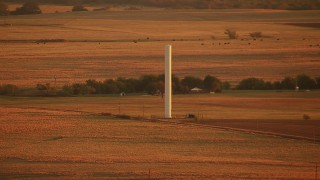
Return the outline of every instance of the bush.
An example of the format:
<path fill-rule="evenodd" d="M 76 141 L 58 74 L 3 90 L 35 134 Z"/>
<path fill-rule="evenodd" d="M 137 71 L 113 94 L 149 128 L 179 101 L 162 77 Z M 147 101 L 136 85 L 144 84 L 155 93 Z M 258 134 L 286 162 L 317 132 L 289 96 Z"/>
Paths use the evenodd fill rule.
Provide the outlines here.
<path fill-rule="evenodd" d="M 115 115 L 116 118 L 125 119 L 130 119 L 132 118 L 128 115 L 124 115 L 123 114 L 119 115 Z"/>
<path fill-rule="evenodd" d="M 311 119 L 309 115 L 305 114 L 303 114 L 303 120 L 310 120 Z"/>
<path fill-rule="evenodd" d="M 79 5 L 75 5 L 77 6 L 73 6 L 72 11 L 72 12 L 79 11 L 88 11 L 88 9 L 83 6 Z"/>
<path fill-rule="evenodd" d="M 197 119 L 197 116 L 194 114 L 187 114 L 186 117 L 190 119 Z"/>
<path fill-rule="evenodd" d="M 222 83 L 222 89 L 227 90 L 231 89 L 231 84 L 229 82 L 225 81 Z"/>
<path fill-rule="evenodd" d="M 72 88 L 72 94 L 77 95 L 92 94 L 96 93 L 95 92 L 95 89 L 92 87 L 90 87 L 85 84 L 80 83 L 76 83 L 71 86 Z"/>
<path fill-rule="evenodd" d="M 267 88 L 266 85 L 265 81 L 261 79 L 255 78 L 248 78 L 243 80 L 242 80 L 237 87 L 237 89 L 244 90 L 265 90 Z"/>
<path fill-rule="evenodd" d="M 16 10 L 11 14 L 18 15 L 35 14 L 41 14 L 42 12 L 39 7 L 38 3 L 34 2 L 27 2 L 23 4 L 22 7 L 16 8 Z"/>
<path fill-rule="evenodd" d="M 18 88 L 16 85 L 8 84 L 4 85 L 1 85 L 0 88 L 0 95 L 11 95 L 15 96 L 18 92 L 19 89 Z"/>
<path fill-rule="evenodd" d="M 183 78 L 181 82 L 182 86 L 184 86 L 187 90 L 188 88 L 188 91 L 193 88 L 197 87 L 199 88 L 203 88 L 203 83 L 202 79 L 196 77 L 190 76 L 186 76 L 185 78 L 184 76 L 184 80 Z"/>
<path fill-rule="evenodd" d="M 252 38 L 261 38 L 262 36 L 262 32 L 253 32 L 249 34 Z"/>
<path fill-rule="evenodd" d="M 316 87 L 316 81 L 311 78 L 308 76 L 304 74 L 300 74 L 302 75 L 299 75 L 296 77 L 297 85 L 300 89 L 315 89 Z"/>
<path fill-rule="evenodd" d="M 204 89 L 205 89 L 210 92 L 221 92 L 222 90 L 222 85 L 221 81 L 217 78 L 213 76 L 207 75 L 204 79 L 203 83 Z"/>
<path fill-rule="evenodd" d="M 238 37 L 237 33 L 236 32 L 236 31 L 228 29 L 226 29 L 224 33 L 224 34 L 228 35 L 229 39 L 237 39 Z"/>
<path fill-rule="evenodd" d="M 280 83 L 280 89 L 295 89 L 297 84 L 297 83 L 296 79 L 289 77 L 285 77 Z"/>
<path fill-rule="evenodd" d="M 317 77 L 315 78 L 316 84 L 317 89 L 320 89 L 320 77 Z"/>

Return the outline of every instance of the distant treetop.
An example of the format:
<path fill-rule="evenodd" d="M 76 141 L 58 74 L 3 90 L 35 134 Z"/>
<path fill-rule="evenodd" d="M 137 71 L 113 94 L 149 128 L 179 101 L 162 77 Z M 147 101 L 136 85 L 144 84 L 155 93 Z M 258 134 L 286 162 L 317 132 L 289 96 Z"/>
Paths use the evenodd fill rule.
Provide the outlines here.
<path fill-rule="evenodd" d="M 167 8 L 177 8 L 181 9 L 185 8 L 190 9 L 190 8 L 203 9 L 277 9 L 300 10 L 305 10 L 320 9 L 320 0 L 258 0 L 35 0 L 35 2 L 40 3 L 45 3 L 69 5 L 89 4 L 93 5 L 100 4 L 106 4 L 123 5 L 127 6 L 130 5 L 147 6 Z M 25 2 L 25 0 L 6 0 L 6 2 Z"/>
<path fill-rule="evenodd" d="M 39 7 L 38 3 L 36 2 L 32 2 L 30 1 L 25 3 L 20 7 L 16 8 L 16 10 L 12 12 L 12 14 L 17 15 L 34 14 L 41 14 L 42 12 Z"/>

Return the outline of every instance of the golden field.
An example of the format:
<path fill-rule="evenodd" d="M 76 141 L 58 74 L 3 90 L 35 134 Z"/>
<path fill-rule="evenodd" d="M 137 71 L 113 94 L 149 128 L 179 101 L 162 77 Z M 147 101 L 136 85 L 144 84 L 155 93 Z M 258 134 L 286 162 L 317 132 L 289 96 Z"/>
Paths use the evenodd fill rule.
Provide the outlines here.
<path fill-rule="evenodd" d="M 243 78 L 252 77 L 264 78 L 266 80 L 279 80 L 285 76 L 294 76 L 298 74 L 305 73 L 311 76 L 319 76 L 320 69 L 319 52 L 320 34 L 318 29 L 309 27 L 286 25 L 288 23 L 314 23 L 316 28 L 319 19 L 320 11 L 286 11 L 264 10 L 143 10 L 137 11 L 113 10 L 112 11 L 65 13 L 4 17 L 3 21 L 12 26 L 0 26 L 1 50 L 0 65 L 0 79 L 2 84 L 9 83 L 24 86 L 33 86 L 38 83 L 53 83 L 55 76 L 59 85 L 76 82 L 82 82 L 90 78 L 101 80 L 108 78 L 125 77 L 136 77 L 147 73 L 158 74 L 163 73 L 164 44 L 173 44 L 173 73 L 181 77 L 188 75 L 203 77 L 208 74 L 214 75 L 223 80 L 227 80 L 234 84 Z M 235 29 L 240 37 L 235 40 L 229 40 L 224 33 L 225 29 Z M 41 39 L 63 39 L 67 42 L 39 44 L 34 42 Z M 254 40 L 248 36 L 252 32 L 261 32 L 264 37 Z"/>
<path fill-rule="evenodd" d="M 286 91 L 282 92 L 274 91 L 227 91 L 221 94 L 204 94 L 182 95 L 174 95 L 172 100 L 173 114 L 176 118 L 183 117 L 189 113 L 201 115 L 200 119 L 211 119 L 215 120 L 222 119 L 242 119 L 261 120 L 265 119 L 280 120 L 302 120 L 302 114 L 309 114 L 312 120 L 320 120 L 320 113 L 319 108 L 320 98 L 320 91 L 302 92 Z M 164 110 L 164 100 L 161 96 L 139 95 L 132 95 L 121 97 L 117 94 L 102 96 L 103 95 L 92 96 L 58 97 L 0 97 L 2 106 L 26 108 L 44 108 L 71 111 L 81 111 L 91 113 L 101 113 L 124 114 L 136 117 L 141 116 L 148 118 L 155 117 L 162 118 Z"/>
<path fill-rule="evenodd" d="M 316 166 L 315 162 L 319 161 L 319 144 L 268 136 L 218 130 L 218 129 L 166 124 L 154 122 L 114 119 L 102 116 L 87 115 L 77 112 L 66 112 L 54 110 L 43 110 L 28 108 L 0 107 L 0 178 L 54 179 L 77 178 L 136 179 L 280 179 L 314 179 L 316 172 Z"/>
<path fill-rule="evenodd" d="M 160 96 L 152 96 L 133 94 L 123 97 L 116 94 L 110 95 L 61 97 L 10 97 L 0 96 L 0 179 L 24 178 L 55 179 L 82 179 L 279 179 L 316 179 L 316 165 L 320 160 L 320 110 L 320 91 L 238 91 L 232 90 L 217 94 L 201 94 L 173 95 L 173 123 L 157 121 L 163 117 L 164 101 Z M 272 81 L 299 74 L 305 73 L 313 77 L 320 76 L 320 34 L 319 29 L 320 11 L 239 10 L 179 10 L 145 9 L 137 11 L 130 11 L 115 9 L 109 11 L 69 13 L 65 11 L 70 7 L 42 6 L 46 14 L 1 17 L 0 36 L 0 84 L 13 84 L 26 87 L 33 87 L 39 83 L 54 83 L 57 78 L 57 86 L 93 79 L 101 80 L 120 77 L 136 77 L 146 74 L 163 74 L 164 56 L 164 45 L 173 44 L 173 73 L 181 78 L 187 75 L 202 77 L 209 74 L 230 82 L 234 85 L 242 79 L 249 77 L 256 77 Z M 252 131 L 272 132 L 305 137 L 309 140 L 299 140 L 270 135 L 253 133 Z M 240 38 L 230 41 L 224 33 L 225 29 L 235 29 Z M 248 36 L 253 32 L 262 32 L 263 36 L 255 40 Z M 137 119 L 121 119 L 107 114 L 128 115 Z M 245 129 L 247 132 L 224 130 L 220 127 Z M 183 119 L 188 114 L 198 115 L 198 120 Z M 62 38 L 65 42 L 36 42 L 40 40 L 53 40 Z M 302 119 L 304 114 L 311 116 L 309 120 Z M 293 22 L 300 26 L 287 25 Z"/>
<path fill-rule="evenodd" d="M 176 120 L 184 122 L 191 122 L 214 126 L 218 126 L 236 128 L 258 131 L 286 134 L 305 137 L 314 140 L 320 140 L 320 110 L 319 112 L 320 95 L 319 91 L 302 92 L 286 91 L 227 91 L 221 94 L 209 94 L 173 95 L 173 116 Z M 164 100 L 159 96 L 133 95 L 123 97 L 116 94 L 104 96 L 92 96 L 60 97 L 56 98 L 48 97 L 0 97 L 1 107 L 43 110 L 49 110 L 65 112 L 80 112 L 84 114 L 97 115 L 108 114 L 119 115 L 126 115 L 141 119 L 159 119 L 163 118 L 164 108 Z M 187 114 L 193 114 L 199 117 L 197 121 L 184 119 Z M 303 114 L 310 116 L 310 120 L 303 120 Z"/>

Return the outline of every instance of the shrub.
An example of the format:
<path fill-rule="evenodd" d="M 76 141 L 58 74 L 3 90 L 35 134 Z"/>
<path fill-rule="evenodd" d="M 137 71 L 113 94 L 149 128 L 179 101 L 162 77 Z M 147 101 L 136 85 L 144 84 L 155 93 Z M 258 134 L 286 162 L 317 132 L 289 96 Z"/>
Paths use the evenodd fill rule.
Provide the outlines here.
<path fill-rule="evenodd" d="M 317 77 L 315 78 L 317 89 L 320 89 L 320 77 Z"/>
<path fill-rule="evenodd" d="M 42 12 L 39 7 L 38 3 L 34 2 L 27 2 L 23 4 L 22 7 L 16 8 L 16 10 L 11 14 L 17 15 L 34 14 L 41 14 Z"/>
<path fill-rule="evenodd" d="M 77 95 L 92 94 L 96 93 L 95 92 L 95 89 L 92 87 L 88 86 L 85 84 L 80 83 L 76 83 L 72 85 L 72 94 Z"/>
<path fill-rule="evenodd" d="M 231 89 L 231 85 L 228 81 L 224 81 L 222 84 L 222 89 L 227 90 Z"/>
<path fill-rule="evenodd" d="M 228 29 L 226 29 L 224 33 L 224 34 L 228 35 L 229 39 L 237 39 L 238 37 L 237 33 L 236 32 L 236 31 Z"/>
<path fill-rule="evenodd" d="M 73 6 L 72 10 L 73 12 L 78 11 L 88 11 L 88 9 L 81 5 L 75 5 L 77 6 Z"/>
<path fill-rule="evenodd" d="M 308 76 L 304 74 L 300 74 L 302 75 L 298 75 L 296 78 L 297 84 L 300 89 L 315 89 L 316 87 L 316 81 L 311 78 Z"/>
<path fill-rule="evenodd" d="M 280 83 L 280 88 L 283 89 L 295 89 L 297 84 L 296 79 L 289 77 L 285 77 Z"/>
<path fill-rule="evenodd" d="M 1 85 L 0 88 L 0 95 L 11 95 L 15 96 L 18 92 L 19 89 L 18 88 L 16 85 L 8 84 L 4 85 Z"/>
<path fill-rule="evenodd" d="M 252 38 L 261 38 L 262 36 L 262 32 L 253 32 L 249 34 Z"/>
<path fill-rule="evenodd" d="M 266 89 L 265 81 L 261 79 L 255 78 L 249 78 L 242 80 L 237 87 L 237 89 L 244 90 L 262 90 Z"/>
<path fill-rule="evenodd" d="M 203 88 L 203 83 L 202 79 L 196 77 L 190 76 L 186 76 L 186 78 L 185 76 L 183 80 L 182 78 L 181 84 L 189 90 L 195 87 L 202 88 Z"/>
<path fill-rule="evenodd" d="M 197 119 L 197 116 L 194 114 L 187 114 L 186 117 L 192 119 Z"/>
<path fill-rule="evenodd" d="M 305 114 L 303 114 L 303 120 L 310 120 L 311 119 L 309 115 Z"/>
<path fill-rule="evenodd" d="M 125 119 L 130 119 L 132 118 L 128 115 L 122 115 L 124 114 L 120 115 L 115 115 L 116 118 Z"/>
<path fill-rule="evenodd" d="M 204 79 L 203 83 L 204 89 L 205 89 L 210 92 L 221 92 L 222 90 L 222 85 L 221 81 L 217 78 L 213 76 L 207 75 Z"/>

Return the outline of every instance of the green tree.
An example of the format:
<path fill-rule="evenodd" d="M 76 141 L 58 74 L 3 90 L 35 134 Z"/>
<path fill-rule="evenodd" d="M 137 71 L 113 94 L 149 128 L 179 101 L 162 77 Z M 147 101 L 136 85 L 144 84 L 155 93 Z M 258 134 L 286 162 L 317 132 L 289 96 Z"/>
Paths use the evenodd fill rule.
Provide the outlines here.
<path fill-rule="evenodd" d="M 224 33 L 224 34 L 228 35 L 229 39 L 237 39 L 238 37 L 237 32 L 234 30 L 226 29 Z"/>
<path fill-rule="evenodd" d="M 159 80 L 159 76 L 151 75 L 144 75 L 139 78 L 139 87 L 137 87 L 139 92 L 150 92 L 150 89 L 151 91 L 153 85 L 151 84 L 158 82 Z"/>
<path fill-rule="evenodd" d="M 116 82 L 114 80 L 110 79 L 105 81 L 104 81 L 103 85 L 104 87 L 105 93 L 109 94 L 113 94 L 120 93 L 120 91 L 118 87 Z"/>
<path fill-rule="evenodd" d="M 319 89 L 320 89 L 320 76 L 315 78 L 316 84 L 316 88 Z"/>
<path fill-rule="evenodd" d="M 32 1 L 28 2 L 27 2 L 22 5 L 22 7 L 16 8 L 16 10 L 12 13 L 16 15 L 35 14 L 41 14 L 42 12 L 39 7 L 38 3 L 34 2 L 30 2 Z"/>
<path fill-rule="evenodd" d="M 87 84 L 81 83 L 76 83 L 72 85 L 72 90 L 74 95 L 78 95 L 93 94 L 95 93 L 95 89 L 92 87 L 85 85 Z"/>
<path fill-rule="evenodd" d="M 183 87 L 182 87 L 180 79 L 176 76 L 174 75 L 172 75 L 172 85 L 173 93 L 179 93 L 183 92 Z"/>
<path fill-rule="evenodd" d="M 262 90 L 266 89 L 265 83 L 264 80 L 256 78 L 249 78 L 242 80 L 237 87 L 237 89 L 244 90 Z"/>
<path fill-rule="evenodd" d="M 302 75 L 298 75 L 296 78 L 297 84 L 300 89 L 315 89 L 316 87 L 316 81 L 311 78 L 308 76 L 304 74 L 300 74 Z"/>
<path fill-rule="evenodd" d="M 282 89 L 295 89 L 295 88 L 297 84 L 296 79 L 295 79 L 291 77 L 286 77 L 280 82 L 281 88 Z"/>
<path fill-rule="evenodd" d="M 72 10 L 73 12 L 78 11 L 88 11 L 88 9 L 83 6 L 79 5 L 75 5 L 77 6 L 73 6 Z"/>
<path fill-rule="evenodd" d="M 208 75 L 204 78 L 203 85 L 204 89 L 205 89 L 211 92 L 221 92 L 222 90 L 222 85 L 221 81 L 217 78 L 213 76 Z"/>
<path fill-rule="evenodd" d="M 227 90 L 231 89 L 231 85 L 228 81 L 224 81 L 222 84 L 222 89 Z"/>
<path fill-rule="evenodd" d="M 16 85 L 8 84 L 4 85 L 0 85 L 0 95 L 10 95 L 14 96 L 18 93 L 19 89 Z"/>
<path fill-rule="evenodd" d="M 181 82 L 182 86 L 185 86 L 183 87 L 189 90 L 195 87 L 202 88 L 203 88 L 203 81 L 199 78 L 191 76 L 187 76 L 183 78 Z"/>
<path fill-rule="evenodd" d="M 279 81 L 275 81 L 273 84 L 274 89 L 282 89 L 281 82 Z"/>
<path fill-rule="evenodd" d="M 90 79 L 86 81 L 86 86 L 90 87 L 95 89 L 95 94 L 100 94 L 104 93 L 103 84 L 102 82 L 92 79 Z"/>

